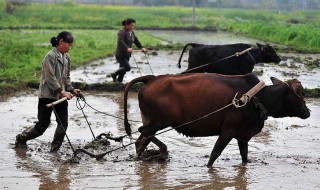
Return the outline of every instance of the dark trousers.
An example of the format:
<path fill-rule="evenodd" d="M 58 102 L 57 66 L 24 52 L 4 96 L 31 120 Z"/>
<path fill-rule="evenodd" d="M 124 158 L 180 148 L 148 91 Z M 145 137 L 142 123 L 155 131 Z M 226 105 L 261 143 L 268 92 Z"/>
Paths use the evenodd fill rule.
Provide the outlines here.
<path fill-rule="evenodd" d="M 35 138 L 42 135 L 45 132 L 49 125 L 51 121 L 50 119 L 52 114 L 53 108 L 51 107 L 47 108 L 45 105 L 55 101 L 54 99 L 40 98 L 39 97 L 38 108 L 38 122 L 35 124 L 36 125 L 25 130 L 21 133 L 20 137 L 22 141 L 27 141 Z M 62 144 L 65 134 L 65 132 L 68 126 L 68 103 L 69 102 L 65 101 L 54 106 L 56 119 L 58 125 L 57 125 L 51 147 L 51 149 L 59 149 Z"/>
<path fill-rule="evenodd" d="M 120 64 L 119 69 L 114 72 L 114 75 L 117 77 L 118 76 L 117 80 L 120 82 L 122 82 L 125 74 L 127 74 L 125 73 L 131 70 L 131 67 L 129 61 L 130 58 L 124 58 L 116 57 L 116 59 L 119 63 Z"/>

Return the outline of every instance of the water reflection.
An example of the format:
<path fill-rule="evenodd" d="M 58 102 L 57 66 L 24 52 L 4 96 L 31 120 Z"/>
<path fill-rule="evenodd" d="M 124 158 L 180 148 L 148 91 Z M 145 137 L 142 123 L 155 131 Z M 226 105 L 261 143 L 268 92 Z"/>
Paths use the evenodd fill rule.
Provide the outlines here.
<path fill-rule="evenodd" d="M 34 159 L 33 160 L 33 155 L 30 155 L 30 150 L 24 149 L 15 149 L 15 153 L 17 158 L 21 158 L 16 161 L 16 167 L 19 169 L 25 170 L 29 172 L 37 173 L 37 177 L 38 177 L 40 182 L 39 187 L 39 189 L 69 189 L 70 183 L 71 183 L 70 176 L 70 170 L 68 165 L 59 163 L 59 160 L 61 160 L 61 158 L 59 154 L 53 154 L 51 158 L 52 159 L 51 162 L 46 161 L 40 162 L 42 161 L 38 159 L 40 158 Z M 51 164 L 54 164 L 54 166 L 50 167 Z"/>
<path fill-rule="evenodd" d="M 229 144 L 213 168 L 208 169 L 203 165 L 209 160 L 204 156 L 211 151 L 217 137 L 199 138 L 189 139 L 172 131 L 162 135 L 161 139 L 168 145 L 170 158 L 170 162 L 160 163 L 132 161 L 128 154 L 135 155 L 135 147 L 131 146 L 114 153 L 103 162 L 98 162 L 91 158 L 84 158 L 79 165 L 63 165 L 61 159 L 69 158 L 71 150 L 67 149 L 67 153 L 58 155 L 48 154 L 49 148 L 47 138 L 51 138 L 50 131 L 41 138 L 32 142 L 29 151 L 14 150 L 10 149 L 6 146 L 2 146 L 2 162 L 1 166 L 2 176 L 2 187 L 6 186 L 10 189 L 25 189 L 26 181 L 31 182 L 27 189 L 174 189 L 279 189 L 279 186 L 283 189 L 315 189 L 319 188 L 319 152 L 309 147 L 317 147 L 319 143 L 319 125 L 320 111 L 318 99 L 308 99 L 308 105 L 312 112 L 311 117 L 306 120 L 294 118 L 285 118 L 279 119 L 269 118 L 263 131 L 249 142 L 249 158 L 254 161 L 246 165 L 241 165 L 241 160 L 236 142 Z M 36 100 L 33 94 L 19 98 L 15 98 L 5 103 L 0 103 L 2 109 L 0 115 L 4 131 L 11 131 L 16 134 L 21 126 L 29 123 L 34 114 L 26 111 L 33 107 Z M 99 110 L 123 117 L 123 93 L 103 93 L 99 94 L 85 96 L 89 103 Z M 115 136 L 124 134 L 123 121 L 107 116 L 102 116 L 88 109 L 86 112 L 90 121 L 102 121 L 108 125 L 103 127 L 93 126 L 96 134 L 110 130 Z M 86 126 L 82 128 L 77 127 L 71 127 L 67 134 L 71 136 L 72 142 L 82 145 L 91 140 L 91 136 Z M 129 112 L 129 119 L 141 120 L 136 93 L 130 92 L 128 100 Z M 7 145 L 8 141 L 13 142 L 14 135 L 3 135 L 1 145 Z M 75 107 L 70 106 L 72 117 L 81 114 Z M 134 131 L 140 125 L 132 122 Z M 16 120 L 17 115 L 24 119 Z M 120 145 L 111 142 L 114 147 Z M 72 118 L 70 125 L 75 125 Z M 9 171 L 14 171 L 14 173 L 5 174 Z"/>
<path fill-rule="evenodd" d="M 161 163 L 141 162 L 137 164 L 135 168 L 135 172 L 138 176 L 137 185 L 141 189 L 166 189 L 168 188 L 167 175 L 167 163 L 165 162 Z"/>
<path fill-rule="evenodd" d="M 227 187 L 233 187 L 236 189 L 240 190 L 244 190 L 248 189 L 248 184 L 247 176 L 246 171 L 247 173 L 247 169 L 246 165 L 242 165 L 238 166 L 235 166 L 235 174 L 234 176 L 224 175 L 221 174 L 221 169 L 223 168 L 209 168 L 208 172 L 210 176 L 212 179 L 212 183 L 201 187 L 201 189 L 224 189 Z"/>

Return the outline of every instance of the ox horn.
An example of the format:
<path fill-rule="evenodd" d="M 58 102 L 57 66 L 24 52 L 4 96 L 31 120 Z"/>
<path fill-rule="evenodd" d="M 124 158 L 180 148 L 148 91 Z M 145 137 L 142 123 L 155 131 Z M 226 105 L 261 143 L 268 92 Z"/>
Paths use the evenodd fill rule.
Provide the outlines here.
<path fill-rule="evenodd" d="M 284 82 L 279 79 L 275 77 L 270 77 L 270 79 L 274 85 L 283 83 Z"/>

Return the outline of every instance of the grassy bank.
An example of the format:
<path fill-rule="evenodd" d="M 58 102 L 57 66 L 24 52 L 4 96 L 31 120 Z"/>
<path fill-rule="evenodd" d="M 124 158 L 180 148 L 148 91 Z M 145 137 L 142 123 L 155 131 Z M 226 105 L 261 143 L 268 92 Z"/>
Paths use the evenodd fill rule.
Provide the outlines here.
<path fill-rule="evenodd" d="M 132 17 L 137 20 L 137 29 L 142 28 L 186 28 L 192 26 L 192 8 L 184 7 L 160 7 L 116 6 L 86 5 L 67 3 L 61 4 L 36 4 L 12 5 L 12 10 L 10 14 L 5 12 L 5 5 L 0 5 L 1 9 L 0 26 L 3 28 L 44 28 L 59 29 L 71 28 L 73 29 L 80 28 L 99 29 L 97 28 L 110 29 L 119 29 L 122 18 Z M 220 13 L 217 9 L 208 8 L 196 8 L 196 27 L 201 29 L 208 28 L 217 28 L 227 31 L 241 34 L 263 40 L 269 42 L 273 42 L 289 46 L 295 49 L 306 52 L 320 52 L 320 35 L 317 34 L 320 27 L 320 16 L 319 11 L 290 11 L 268 10 L 221 9 Z"/>
<path fill-rule="evenodd" d="M 147 47 L 163 47 L 162 40 L 139 31 L 144 28 L 190 28 L 192 24 L 192 8 L 184 7 L 149 7 L 115 6 L 85 5 L 69 3 L 57 4 L 13 4 L 7 5 L 4 0 L 0 0 L 0 87 L 6 87 L 10 89 L 38 80 L 41 69 L 41 61 L 43 57 L 51 48 L 49 41 L 52 36 L 56 36 L 61 30 L 67 30 L 72 32 L 76 39 L 75 45 L 71 51 L 72 65 L 76 67 L 92 60 L 113 55 L 116 44 L 116 34 L 118 29 L 122 27 L 120 23 L 123 18 L 132 17 L 137 20 L 137 33 L 141 42 Z M 217 28 L 221 30 L 237 33 L 263 40 L 267 42 L 273 42 L 289 46 L 297 50 L 307 52 L 320 52 L 320 37 L 318 33 L 320 25 L 320 14 L 316 11 L 298 11 L 292 12 L 269 10 L 253 10 L 221 9 L 220 13 L 217 9 L 196 8 L 196 28 L 201 29 L 208 29 Z"/>
<path fill-rule="evenodd" d="M 249 11 L 239 10 L 222 10 L 222 16 L 218 18 L 214 18 L 216 24 L 219 28 L 230 32 L 237 33 L 263 40 L 263 41 L 272 42 L 288 46 L 301 52 L 320 52 L 320 36 L 318 35 L 320 27 L 320 17 L 319 11 L 296 11 L 292 12 L 269 10 L 253 10 Z"/>

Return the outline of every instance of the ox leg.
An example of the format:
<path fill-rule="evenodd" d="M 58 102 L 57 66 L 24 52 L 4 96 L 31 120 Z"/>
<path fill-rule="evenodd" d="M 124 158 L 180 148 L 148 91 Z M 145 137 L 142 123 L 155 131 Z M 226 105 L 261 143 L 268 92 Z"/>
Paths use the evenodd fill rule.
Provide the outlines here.
<path fill-rule="evenodd" d="M 146 148 L 149 144 L 151 142 L 158 146 L 161 152 L 166 153 L 167 151 L 167 146 L 161 141 L 155 137 L 154 136 L 147 138 L 146 138 L 142 135 L 140 135 L 135 144 L 136 148 L 136 152 L 139 157 L 141 154 Z"/>
<path fill-rule="evenodd" d="M 152 140 L 149 138 L 145 138 L 143 134 L 141 134 L 137 140 L 135 144 L 136 148 L 136 153 L 139 157 L 141 154 L 146 148 L 150 142 Z"/>
<path fill-rule="evenodd" d="M 149 144 L 151 142 L 152 142 L 159 147 L 160 151 L 164 153 L 167 153 L 167 147 L 164 143 L 154 136 L 157 130 L 158 132 L 159 128 L 160 127 L 153 125 L 154 126 L 148 125 L 144 125 L 146 126 L 143 126 L 138 129 L 141 134 L 137 140 L 136 144 L 135 142 L 136 148 L 136 152 L 138 156 L 144 151 Z"/>
<path fill-rule="evenodd" d="M 220 156 L 222 152 L 228 144 L 232 139 L 234 137 L 232 137 L 225 135 L 221 134 L 216 142 L 214 147 L 211 153 L 210 158 L 207 164 L 208 167 L 211 167 L 216 159 Z"/>
<path fill-rule="evenodd" d="M 138 150 L 140 146 L 141 142 L 142 138 L 143 140 L 143 135 L 141 134 L 138 138 L 135 143 L 136 152 L 138 155 Z"/>
<path fill-rule="evenodd" d="M 244 141 L 242 141 L 238 140 L 238 145 L 240 152 L 240 154 L 242 158 L 242 162 L 248 162 L 248 142 Z"/>
<path fill-rule="evenodd" d="M 151 140 L 152 142 L 158 146 L 161 152 L 166 153 L 167 151 L 167 146 L 161 141 L 157 138 L 156 137 L 152 137 Z"/>

